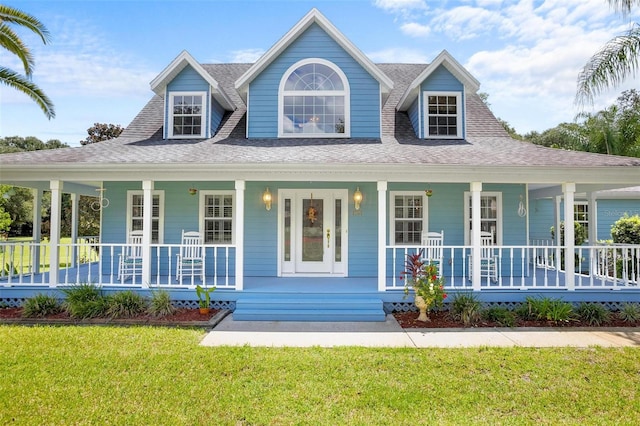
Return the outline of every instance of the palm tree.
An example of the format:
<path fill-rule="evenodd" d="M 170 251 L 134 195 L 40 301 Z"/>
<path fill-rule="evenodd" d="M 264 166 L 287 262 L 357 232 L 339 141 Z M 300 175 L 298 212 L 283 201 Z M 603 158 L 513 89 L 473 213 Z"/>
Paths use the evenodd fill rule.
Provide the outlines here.
<path fill-rule="evenodd" d="M 8 24 L 13 24 L 27 28 L 39 36 L 46 45 L 49 40 L 49 33 L 45 26 L 36 18 L 17 9 L 8 6 L 0 5 L 0 46 L 17 56 L 23 63 L 25 74 L 23 75 L 3 66 L 0 66 L 0 82 L 1 82 L 24 93 L 37 103 L 49 119 L 55 117 L 54 105 L 41 89 L 31 81 L 35 61 L 29 49 L 11 28 Z"/>
<path fill-rule="evenodd" d="M 640 55 L 640 25 L 634 23 L 627 32 L 612 39 L 590 59 L 579 74 L 578 79 L 578 87 L 576 97 L 576 104 L 592 103 L 595 96 L 599 94 L 602 90 L 611 87 L 616 87 L 630 75 L 635 75 L 638 69 L 638 63 Z M 640 5 L 640 0 L 607 0 L 610 5 L 624 16 L 628 15 L 634 5 Z"/>

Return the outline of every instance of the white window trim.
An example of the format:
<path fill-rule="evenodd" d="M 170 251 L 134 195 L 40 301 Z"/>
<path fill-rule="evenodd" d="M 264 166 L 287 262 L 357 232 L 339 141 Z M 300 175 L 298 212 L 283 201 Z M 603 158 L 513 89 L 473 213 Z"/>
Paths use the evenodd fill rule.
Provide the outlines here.
<path fill-rule="evenodd" d="M 395 215 L 395 196 L 414 196 L 418 195 L 422 197 L 423 207 L 422 232 L 428 231 L 428 219 L 429 213 L 428 202 L 428 198 L 423 191 L 389 191 L 389 239 L 390 245 L 396 245 L 395 238 L 395 224 L 396 220 Z M 402 246 L 420 246 L 420 243 L 416 244 L 401 243 Z"/>
<path fill-rule="evenodd" d="M 582 226 L 586 228 L 587 232 L 587 238 L 585 239 L 585 243 L 589 243 L 588 233 L 590 222 L 589 218 L 591 213 L 589 209 L 589 202 L 584 200 L 574 200 L 574 222 L 579 222 Z M 578 221 L 575 216 L 576 216 L 576 208 L 578 205 L 587 207 L 586 208 L 586 220 L 582 220 Z"/>
<path fill-rule="evenodd" d="M 205 204 L 205 196 L 210 195 L 224 195 L 222 196 L 231 195 L 232 197 L 232 203 L 233 213 L 231 218 L 232 230 L 232 241 L 228 243 L 219 243 L 215 242 L 207 243 L 203 243 L 206 245 L 217 246 L 215 245 L 235 244 L 236 230 L 236 192 L 232 190 L 201 190 L 199 193 L 199 231 L 203 237 L 204 242 L 205 228 L 204 224 L 205 222 L 205 216 L 204 212 Z"/>
<path fill-rule="evenodd" d="M 209 111 L 208 104 L 208 97 L 206 91 L 171 91 L 169 94 L 168 109 L 168 118 L 166 123 L 168 130 L 168 138 L 173 139 L 190 139 L 205 138 L 207 133 L 207 128 L 209 127 L 208 112 Z M 173 120 L 174 116 L 173 111 L 173 104 L 175 96 L 202 96 L 203 101 L 202 110 L 201 131 L 200 135 L 173 135 Z"/>
<path fill-rule="evenodd" d="M 348 79 L 342 70 L 335 64 L 327 60 L 320 58 L 308 58 L 297 62 L 288 68 L 281 79 L 278 94 L 278 138 L 350 138 L 350 88 Z M 315 134 L 305 133 L 301 134 L 284 132 L 284 99 L 285 93 L 284 88 L 290 74 L 298 68 L 305 65 L 314 63 L 321 64 L 332 69 L 341 78 L 344 88 L 342 91 L 322 91 L 323 94 L 329 96 L 344 96 L 344 106 L 345 126 L 344 133 L 321 133 Z M 309 96 L 309 91 L 288 91 L 287 96 L 295 95 L 305 96 Z"/>
<path fill-rule="evenodd" d="M 448 91 L 423 91 L 423 97 L 422 120 L 424 124 L 423 133 L 424 135 L 424 139 L 463 139 L 463 117 L 465 117 L 463 110 L 464 106 L 462 103 L 462 92 Z M 456 116 L 457 117 L 456 136 L 444 135 L 435 135 L 433 136 L 429 135 L 429 116 L 428 109 L 429 105 L 428 98 L 430 96 L 456 96 L 457 113 Z"/>
<path fill-rule="evenodd" d="M 158 242 L 153 244 L 163 244 L 164 240 L 164 190 L 156 190 L 152 191 L 152 196 L 159 195 L 159 206 L 158 229 Z M 144 196 L 144 192 L 141 190 L 127 190 L 127 209 L 126 216 L 127 214 L 126 225 L 126 235 L 128 236 L 132 230 L 132 199 L 134 195 Z"/>
<path fill-rule="evenodd" d="M 503 213 L 502 192 L 481 192 L 480 196 L 496 197 L 497 208 L 496 215 L 496 245 L 503 245 Z M 471 222 L 470 218 L 471 200 L 472 193 L 467 190 L 464 194 L 464 236 L 466 245 L 471 245 Z"/>

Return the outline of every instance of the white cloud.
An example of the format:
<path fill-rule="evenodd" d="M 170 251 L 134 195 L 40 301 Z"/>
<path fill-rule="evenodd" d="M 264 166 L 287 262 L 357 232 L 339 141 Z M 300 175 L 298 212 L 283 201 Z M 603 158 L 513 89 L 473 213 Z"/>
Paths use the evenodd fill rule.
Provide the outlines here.
<path fill-rule="evenodd" d="M 407 48 L 394 48 L 392 49 L 388 49 L 366 53 L 367 57 L 376 63 L 426 63 L 433 58 L 434 55 L 428 57 L 425 52 Z"/>
<path fill-rule="evenodd" d="M 404 34 L 413 37 L 420 35 L 420 29 L 429 29 L 429 41 L 440 46 L 430 46 L 435 50 L 444 48 L 458 52 L 457 58 L 482 84 L 481 91 L 489 93 L 492 109 L 520 131 L 543 130 L 564 121 L 571 121 L 576 112 L 574 101 L 578 73 L 590 57 L 610 39 L 628 29 L 629 23 L 609 8 L 604 0 L 527 0 L 519 1 L 485 0 L 449 0 L 420 14 L 407 15 L 400 2 L 375 2 L 377 6 L 393 14 Z M 625 86 L 601 96 L 597 103 L 603 108 L 613 103 Z M 390 47 L 387 52 L 395 51 Z"/>
<path fill-rule="evenodd" d="M 401 25 L 401 31 L 405 34 L 411 37 L 424 37 L 428 36 L 431 32 L 430 28 L 427 26 L 412 22 Z"/>
<path fill-rule="evenodd" d="M 375 6 L 387 11 L 398 13 L 403 13 L 408 12 L 414 10 L 422 10 L 427 9 L 426 2 L 423 0 L 376 0 L 374 3 Z"/>
<path fill-rule="evenodd" d="M 260 49 L 246 49 L 244 50 L 239 50 L 231 52 L 232 57 L 231 60 L 232 63 L 252 63 L 258 60 L 265 52 L 264 50 Z"/>

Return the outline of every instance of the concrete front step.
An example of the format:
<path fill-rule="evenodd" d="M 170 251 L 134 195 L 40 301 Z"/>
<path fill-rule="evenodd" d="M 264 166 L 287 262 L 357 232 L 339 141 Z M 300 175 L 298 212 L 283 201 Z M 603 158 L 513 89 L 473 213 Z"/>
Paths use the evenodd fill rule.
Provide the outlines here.
<path fill-rule="evenodd" d="M 337 296 L 333 297 L 325 294 L 320 297 L 300 296 L 279 296 L 273 295 L 269 298 L 261 297 L 257 298 L 243 297 L 237 300 L 233 318 L 238 321 L 307 321 L 330 322 L 364 322 L 385 321 L 385 314 L 382 300 L 374 298 L 348 298 Z"/>

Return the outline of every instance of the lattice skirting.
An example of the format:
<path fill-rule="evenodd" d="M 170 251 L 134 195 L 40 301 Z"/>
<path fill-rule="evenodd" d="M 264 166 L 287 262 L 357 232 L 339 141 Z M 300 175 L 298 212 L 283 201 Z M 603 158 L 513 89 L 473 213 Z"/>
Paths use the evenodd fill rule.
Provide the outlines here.
<path fill-rule="evenodd" d="M 21 307 L 27 299 L 23 298 L 0 298 L 0 308 L 7 307 Z M 211 300 L 211 308 L 215 309 L 228 310 L 235 310 L 235 301 L 221 301 Z M 182 300 L 176 301 L 172 301 L 172 305 L 177 308 L 183 308 L 196 309 L 200 306 L 198 300 Z M 64 300 L 62 297 L 58 302 L 63 302 Z"/>
<path fill-rule="evenodd" d="M 408 301 L 404 302 L 384 302 L 384 309 L 386 313 L 400 312 L 417 311 L 417 309 L 412 301 Z M 482 308 L 502 307 L 511 310 L 517 309 L 524 302 L 481 302 Z M 617 311 L 622 309 L 625 304 L 630 302 L 593 302 L 599 304 L 611 311 Z M 449 310 L 450 308 L 451 302 L 445 302 L 442 310 Z M 570 302 L 575 308 L 579 306 L 581 302 Z"/>

